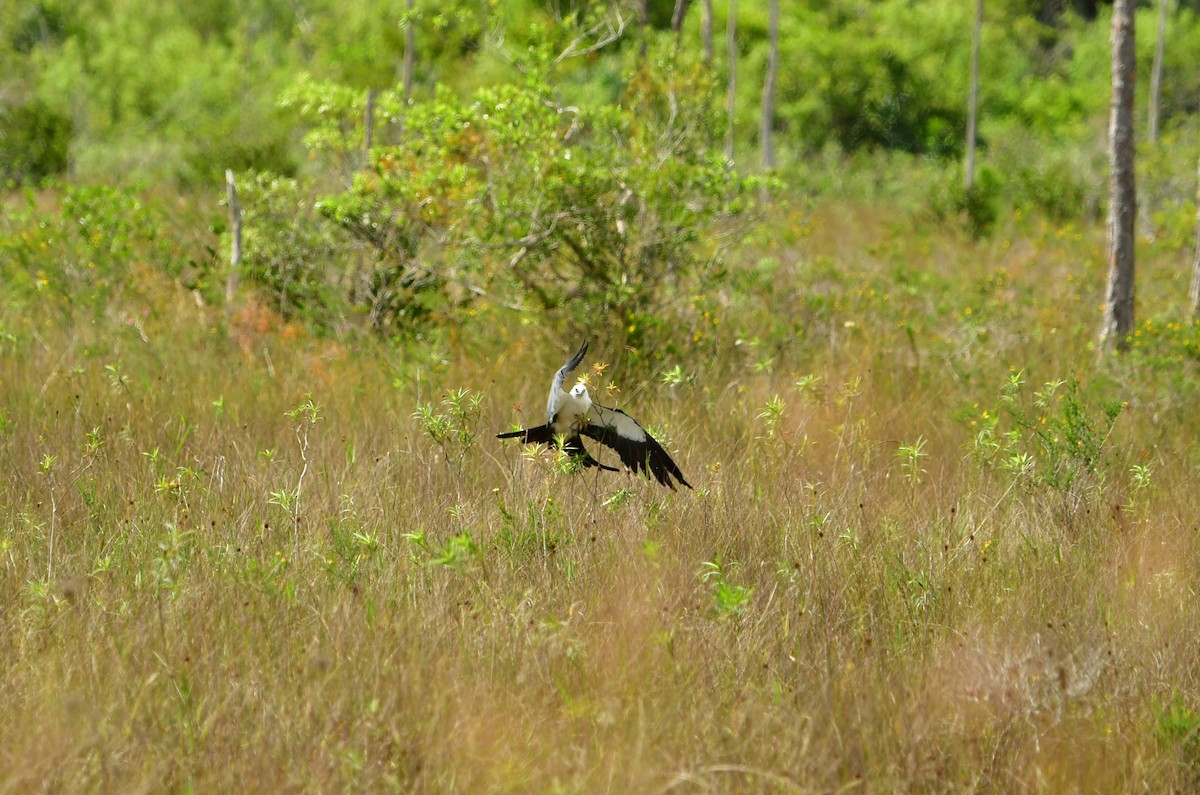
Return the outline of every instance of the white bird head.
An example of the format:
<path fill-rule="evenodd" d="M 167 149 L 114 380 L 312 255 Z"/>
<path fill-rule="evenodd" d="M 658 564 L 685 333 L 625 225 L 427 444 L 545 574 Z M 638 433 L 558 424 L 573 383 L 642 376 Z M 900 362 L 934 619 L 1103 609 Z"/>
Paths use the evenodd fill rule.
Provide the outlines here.
<path fill-rule="evenodd" d="M 581 382 L 573 386 L 570 392 L 571 396 L 576 398 L 581 399 L 590 404 L 590 396 L 586 386 Z"/>

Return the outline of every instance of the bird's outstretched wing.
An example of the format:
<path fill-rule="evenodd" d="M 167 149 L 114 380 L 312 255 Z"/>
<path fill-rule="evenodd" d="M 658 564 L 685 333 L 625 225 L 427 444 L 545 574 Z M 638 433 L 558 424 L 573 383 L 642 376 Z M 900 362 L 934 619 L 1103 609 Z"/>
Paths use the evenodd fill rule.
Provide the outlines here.
<path fill-rule="evenodd" d="M 557 445 L 556 439 L 547 424 L 517 431 L 503 433 L 496 436 L 501 439 L 518 438 L 525 443 L 535 443 L 546 444 L 552 447 Z M 618 469 L 603 464 L 593 458 L 583 445 L 580 436 L 577 434 L 564 440 L 562 448 L 568 455 L 581 459 L 583 467 L 597 467 L 609 471 L 619 471 Z"/>
<path fill-rule="evenodd" d="M 547 423 L 552 423 L 557 412 L 559 398 L 564 391 L 563 385 L 568 375 L 575 370 L 585 356 L 588 349 L 588 342 L 585 341 L 577 353 L 565 364 L 558 370 L 553 380 L 547 404 Z"/>
<path fill-rule="evenodd" d="M 522 442 L 529 443 L 554 444 L 554 437 L 547 424 L 526 429 L 498 434 L 497 438 L 501 439 L 516 438 L 521 438 Z"/>
<path fill-rule="evenodd" d="M 632 418 L 619 409 L 604 407 L 593 402 L 589 411 L 589 422 L 580 432 L 602 443 L 616 451 L 622 462 L 635 473 L 644 471 L 654 476 L 659 483 L 675 489 L 672 476 L 685 487 L 692 488 L 684 478 L 682 472 L 663 447 Z"/>

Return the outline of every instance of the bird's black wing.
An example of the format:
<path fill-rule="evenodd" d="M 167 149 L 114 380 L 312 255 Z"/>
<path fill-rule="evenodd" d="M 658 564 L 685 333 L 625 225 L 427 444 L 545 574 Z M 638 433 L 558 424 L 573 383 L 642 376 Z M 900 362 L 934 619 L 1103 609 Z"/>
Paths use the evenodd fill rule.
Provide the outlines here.
<path fill-rule="evenodd" d="M 497 438 L 501 439 L 516 438 L 521 438 L 522 442 L 527 443 L 537 443 L 554 445 L 554 437 L 547 424 L 526 429 L 498 434 Z"/>
<path fill-rule="evenodd" d="M 523 443 L 546 444 L 552 447 L 557 446 L 557 440 L 547 424 L 536 427 L 498 434 L 498 439 L 520 438 Z M 597 467 L 609 471 L 620 471 L 615 468 L 607 466 L 594 459 L 583 446 L 581 438 L 577 434 L 572 437 L 565 439 L 562 449 L 569 455 L 580 459 L 583 467 Z"/>
<path fill-rule="evenodd" d="M 633 419 L 619 409 L 605 407 L 593 403 L 589 411 L 588 423 L 580 432 L 602 443 L 616 451 L 622 462 L 635 473 L 645 472 L 654 476 L 660 484 L 676 489 L 671 476 L 686 487 L 691 488 L 677 465 L 662 446 Z"/>

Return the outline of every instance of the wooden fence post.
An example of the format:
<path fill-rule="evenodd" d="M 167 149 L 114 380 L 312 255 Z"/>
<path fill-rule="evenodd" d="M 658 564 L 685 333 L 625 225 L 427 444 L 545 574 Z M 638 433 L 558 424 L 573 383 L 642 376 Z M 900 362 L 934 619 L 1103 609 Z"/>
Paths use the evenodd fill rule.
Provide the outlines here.
<path fill-rule="evenodd" d="M 231 244 L 230 265 L 226 288 L 226 300 L 227 306 L 232 302 L 236 293 L 240 276 L 240 268 L 242 256 L 242 214 L 238 200 L 237 195 L 234 173 L 232 169 L 226 169 L 227 202 L 229 206 L 232 240 Z"/>

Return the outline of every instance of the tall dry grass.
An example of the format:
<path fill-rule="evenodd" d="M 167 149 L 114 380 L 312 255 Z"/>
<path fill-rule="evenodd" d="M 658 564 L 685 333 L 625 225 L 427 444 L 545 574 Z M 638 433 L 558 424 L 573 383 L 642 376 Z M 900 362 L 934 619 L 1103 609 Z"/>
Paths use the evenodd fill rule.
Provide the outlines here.
<path fill-rule="evenodd" d="M 523 415 L 536 416 L 550 375 L 575 345 L 497 314 L 434 342 L 393 347 L 315 340 L 250 308 L 228 320 L 164 289 L 154 311 L 62 327 L 7 317 L 0 409 L 0 788 L 5 791 L 800 792 L 1188 792 L 1200 782 L 1198 542 L 1196 360 L 1159 323 L 1152 352 L 1098 365 L 1090 348 L 1099 292 L 1098 232 L 1029 227 L 981 245 L 850 207 L 779 220 L 786 232 L 744 254 L 740 285 L 715 298 L 719 318 L 686 350 L 644 370 L 625 368 L 623 352 L 592 340 L 624 407 L 665 434 L 695 491 L 676 493 L 620 474 L 566 474 L 553 462 L 491 438 Z M 1004 383 L 1024 370 L 1023 401 L 1045 382 L 1077 374 L 1089 417 L 1105 395 L 1125 401 L 1096 467 L 1062 490 L 980 451 L 979 433 L 1003 404 Z M 430 440 L 411 414 L 459 387 L 483 394 L 473 442 Z M 1172 295 L 1169 255 L 1150 251 L 1142 313 Z M 668 386 L 660 375 L 676 364 L 690 377 Z"/>

